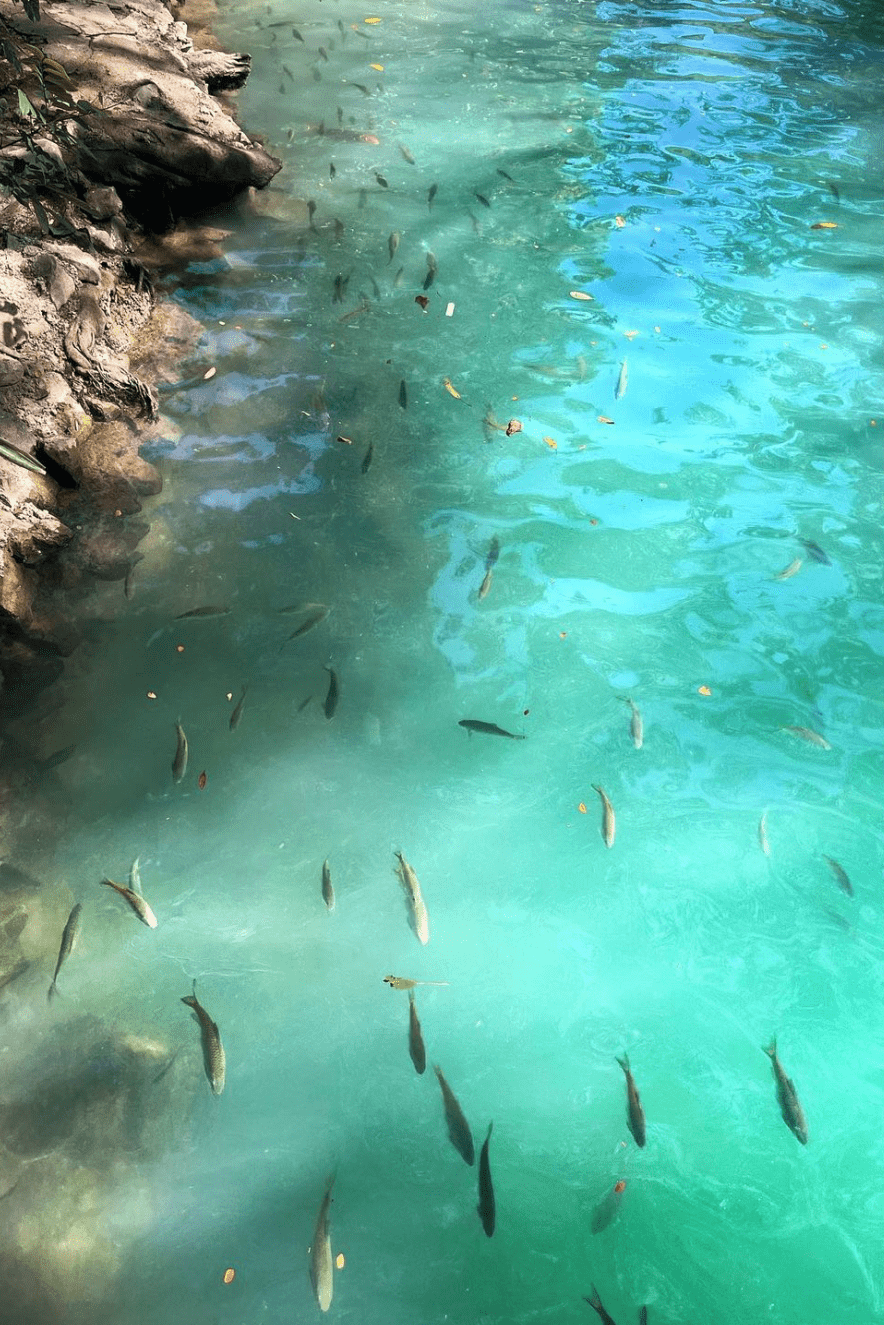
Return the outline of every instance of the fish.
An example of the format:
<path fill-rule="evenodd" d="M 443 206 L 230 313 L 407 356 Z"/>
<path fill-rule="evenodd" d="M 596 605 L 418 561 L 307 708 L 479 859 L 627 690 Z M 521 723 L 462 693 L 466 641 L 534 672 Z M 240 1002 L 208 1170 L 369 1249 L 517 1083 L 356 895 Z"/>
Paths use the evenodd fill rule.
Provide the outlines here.
<path fill-rule="evenodd" d="M 764 1046 L 763 1051 L 770 1057 L 777 1088 L 777 1097 L 783 1120 L 802 1145 L 807 1145 L 808 1135 L 806 1120 L 793 1082 L 787 1075 L 778 1057 L 776 1038 L 775 1036 L 770 1046 Z"/>
<path fill-rule="evenodd" d="M 51 1001 L 57 991 L 56 984 L 58 975 L 67 957 L 72 953 L 80 932 L 81 926 L 82 904 L 77 902 L 71 910 L 63 930 L 56 966 L 52 982 L 48 990 L 47 1001 Z"/>
<path fill-rule="evenodd" d="M 18 466 L 43 476 L 47 476 L 47 470 L 40 462 L 6 441 L 0 440 L 0 457 Z"/>
<path fill-rule="evenodd" d="M 490 589 L 493 577 L 493 572 L 489 567 L 486 571 L 478 592 L 478 598 L 480 601 L 485 598 Z"/>
<path fill-rule="evenodd" d="M 420 942 L 425 946 L 429 940 L 429 927 L 427 910 L 423 900 L 420 885 L 414 870 L 401 853 L 397 851 L 395 854 L 399 862 L 396 871 L 405 890 L 411 907 L 414 931 Z"/>
<path fill-rule="evenodd" d="M 224 1088 L 226 1072 L 226 1059 L 218 1027 L 207 1011 L 197 1000 L 194 979 L 192 995 L 181 998 L 181 1002 L 193 1009 L 200 1027 L 204 1061 L 204 1069 L 214 1095 L 220 1096 Z"/>
<path fill-rule="evenodd" d="M 770 856 L 770 850 L 766 828 L 767 811 L 765 810 L 760 819 L 758 827 L 758 837 L 760 848 L 766 856 Z"/>
<path fill-rule="evenodd" d="M 241 698 L 232 712 L 229 721 L 229 728 L 231 731 L 235 730 L 239 723 L 242 715 L 247 689 L 243 684 Z"/>
<path fill-rule="evenodd" d="M 836 184 L 832 181 L 828 181 L 826 185 L 836 200 L 840 202 L 840 193 Z"/>
<path fill-rule="evenodd" d="M 136 554 L 131 561 L 124 580 L 124 595 L 126 599 L 131 601 L 134 595 L 135 583 L 134 577 L 137 565 L 144 560 L 143 554 Z"/>
<path fill-rule="evenodd" d="M 293 26 L 292 29 L 292 34 L 294 38 L 303 43 L 304 43 L 304 38 L 300 32 L 297 28 Z"/>
<path fill-rule="evenodd" d="M 129 885 L 132 890 L 143 896 L 143 892 L 140 873 L 140 856 L 135 858 L 130 867 L 129 880 Z"/>
<path fill-rule="evenodd" d="M 426 291 L 431 287 L 434 282 L 438 268 L 430 268 L 427 273 L 422 285 L 422 289 Z"/>
<path fill-rule="evenodd" d="M 627 389 L 628 381 L 628 374 L 627 361 L 625 357 L 621 364 L 619 373 L 614 393 L 615 400 L 621 399 L 624 395 Z"/>
<path fill-rule="evenodd" d="M 155 929 L 158 923 L 153 910 L 141 894 L 126 886 L 116 883 L 109 879 L 100 880 L 102 886 L 108 886 L 115 890 L 128 904 L 142 922 L 151 929 Z"/>
<path fill-rule="evenodd" d="M 800 541 L 810 557 L 819 563 L 831 566 L 832 564 L 830 559 L 826 552 L 817 544 L 811 540 L 804 539 L 800 539 Z"/>
<path fill-rule="evenodd" d="M 378 172 L 374 172 L 375 178 L 379 186 L 385 189 L 387 189 L 389 186 L 387 179 Z"/>
<path fill-rule="evenodd" d="M 418 986 L 423 986 L 448 987 L 449 982 L 420 981 L 392 975 L 384 976 L 384 983 L 387 983 L 392 989 L 399 990 L 410 990 Z"/>
<path fill-rule="evenodd" d="M 627 1119 L 629 1128 L 639 1148 L 644 1148 L 646 1139 L 646 1125 L 644 1112 L 629 1064 L 628 1056 L 624 1054 L 623 1058 L 616 1058 L 625 1075 L 627 1091 Z"/>
<path fill-rule="evenodd" d="M 613 807 L 607 795 L 599 785 L 593 783 L 593 788 L 598 793 L 603 807 L 602 822 L 602 836 L 607 848 L 613 847 L 616 833 L 616 819 Z"/>
<path fill-rule="evenodd" d="M 409 1053 L 416 1071 L 420 1076 L 425 1072 L 426 1064 L 426 1053 L 421 1028 L 416 1009 L 413 991 L 409 989 Z"/>
<path fill-rule="evenodd" d="M 435 183 L 429 187 L 427 198 L 428 202 L 428 208 L 432 207 L 433 202 L 438 190 L 438 185 Z"/>
<path fill-rule="evenodd" d="M 630 729 L 630 735 L 633 741 L 634 747 L 638 749 L 642 748 L 643 742 L 643 722 L 641 714 L 631 697 L 620 697 L 623 701 L 629 705 L 631 710 Z"/>
<path fill-rule="evenodd" d="M 648 1316 L 647 1313 L 647 1306 L 643 1305 L 640 1309 L 639 1321 L 639 1325 L 647 1325 Z"/>
<path fill-rule="evenodd" d="M 282 609 L 283 614 L 311 609 L 310 613 L 294 632 L 289 636 L 285 642 L 290 642 L 307 633 L 326 618 L 331 610 L 328 606 L 319 604 L 309 604 L 290 608 Z"/>
<path fill-rule="evenodd" d="M 791 563 L 780 572 L 773 576 L 774 581 L 781 581 L 789 578 L 798 572 L 803 564 L 802 558 L 795 558 Z"/>
<path fill-rule="evenodd" d="M 198 789 L 203 790 L 207 784 L 208 776 L 207 778 L 207 773 L 204 769 L 200 774 L 198 778 Z"/>
<path fill-rule="evenodd" d="M 332 302 L 335 303 L 343 302 L 344 288 L 344 276 L 340 273 L 335 277 L 333 289 L 333 297 Z"/>
<path fill-rule="evenodd" d="M 361 467 L 361 472 L 363 475 L 367 473 L 371 465 L 373 457 L 373 443 L 370 443 L 362 462 Z"/>
<path fill-rule="evenodd" d="M 789 733 L 797 738 L 820 747 L 826 750 L 831 750 L 831 745 L 819 734 L 811 729 L 801 726 L 786 725 L 779 729 Z"/>
<path fill-rule="evenodd" d="M 426 250 L 425 255 L 427 267 L 429 272 L 434 273 L 438 272 L 438 263 L 434 253 L 430 250 Z"/>
<path fill-rule="evenodd" d="M 497 168 L 497 173 L 510 182 L 515 183 L 515 181 L 511 175 L 501 168 Z"/>
<path fill-rule="evenodd" d="M 464 727 L 471 734 L 475 732 L 500 736 L 515 740 L 523 740 L 527 738 L 523 735 L 510 733 L 496 724 L 472 719 L 459 720 L 458 725 Z"/>
<path fill-rule="evenodd" d="M 457 1099 L 448 1085 L 440 1068 L 434 1064 L 434 1071 L 438 1080 L 442 1094 L 444 1111 L 449 1137 L 452 1144 L 468 1165 L 472 1166 L 475 1161 L 474 1143 L 469 1126 Z"/>
<path fill-rule="evenodd" d="M 332 1174 L 327 1181 L 325 1192 L 319 1211 L 314 1231 L 310 1254 L 310 1278 L 316 1300 L 322 1312 L 327 1312 L 331 1304 L 333 1293 L 333 1263 L 330 1232 L 330 1207 L 336 1174 Z"/>
<path fill-rule="evenodd" d="M 398 400 L 399 405 L 403 410 L 407 409 L 407 388 L 404 379 L 400 381 Z"/>
<path fill-rule="evenodd" d="M 400 233 L 397 231 L 393 231 L 389 236 L 388 240 L 389 262 L 391 262 L 400 244 Z"/>
<path fill-rule="evenodd" d="M 319 55 L 324 61 L 328 62 L 329 57 L 324 47 L 319 45 L 318 50 Z"/>
<path fill-rule="evenodd" d="M 400 143 L 398 146 L 401 154 L 408 164 L 416 165 L 415 159 L 406 146 Z"/>
<path fill-rule="evenodd" d="M 175 1050 L 161 1069 L 152 1079 L 152 1084 L 157 1084 L 168 1074 L 178 1057 L 181 1051 L 180 1045 L 179 1048 Z"/>
<path fill-rule="evenodd" d="M 486 568 L 490 570 L 496 563 L 499 557 L 500 548 L 499 539 L 495 536 L 491 540 L 485 562 Z"/>
<path fill-rule="evenodd" d="M 584 1296 L 584 1300 L 596 1311 L 604 1325 L 616 1325 L 612 1318 L 605 1309 L 602 1303 L 597 1290 L 591 1283 L 591 1297 Z"/>
<path fill-rule="evenodd" d="M 490 201 L 483 195 L 475 191 L 474 195 L 481 204 L 487 208 L 491 207 Z"/>
<path fill-rule="evenodd" d="M 394 277 L 393 282 L 394 287 L 397 288 L 401 285 L 404 274 L 404 267 L 400 267 L 397 271 Z"/>
<path fill-rule="evenodd" d="M 178 615 L 173 619 L 178 621 L 188 619 L 211 618 L 230 614 L 232 609 L 228 606 L 208 605 L 190 609 Z"/>
<path fill-rule="evenodd" d="M 840 888 L 850 897 L 854 896 L 854 891 L 848 875 L 841 865 L 834 859 L 823 853 L 823 858 L 827 863 L 837 882 Z"/>
<path fill-rule="evenodd" d="M 330 678 L 328 691 L 324 704 L 324 711 L 327 719 L 331 719 L 335 712 L 339 698 L 339 684 L 337 675 L 333 669 L 328 667 L 323 667 L 328 673 Z"/>
<path fill-rule="evenodd" d="M 626 1187 L 626 1180 L 619 1180 L 608 1192 L 596 1208 L 593 1215 L 591 1227 L 592 1234 L 596 1234 L 604 1230 L 616 1217 L 619 1211 L 621 1200 Z"/>
<path fill-rule="evenodd" d="M 487 1237 L 492 1237 L 495 1229 L 496 1215 L 495 1199 L 491 1176 L 489 1158 L 489 1147 L 493 1126 L 493 1121 L 489 1126 L 488 1131 L 480 1152 L 478 1180 L 479 1198 L 477 1209 L 484 1230 Z"/>
<path fill-rule="evenodd" d="M 333 218 L 334 232 L 336 241 L 340 242 L 343 238 L 345 231 L 344 223 L 338 218 Z"/>
<path fill-rule="evenodd" d="M 335 909 L 335 896 L 331 878 L 331 874 L 328 860 L 326 859 L 322 865 L 321 884 L 322 896 L 329 911 Z"/>
<path fill-rule="evenodd" d="M 336 174 L 336 168 L 332 160 L 329 164 L 329 175 L 331 179 L 335 178 Z"/>
<path fill-rule="evenodd" d="M 176 751 L 172 766 L 173 780 L 179 784 L 185 776 L 188 759 L 188 742 L 180 723 L 176 723 L 177 744 Z"/>
<path fill-rule="evenodd" d="M 316 202 L 312 199 L 307 201 L 306 206 L 311 228 L 315 228 L 313 225 L 313 220 L 316 209 Z"/>
<path fill-rule="evenodd" d="M 47 772 L 65 762 L 73 755 L 77 748 L 76 742 L 68 746 L 55 751 L 44 759 L 35 761 L 37 767 L 43 772 Z"/>

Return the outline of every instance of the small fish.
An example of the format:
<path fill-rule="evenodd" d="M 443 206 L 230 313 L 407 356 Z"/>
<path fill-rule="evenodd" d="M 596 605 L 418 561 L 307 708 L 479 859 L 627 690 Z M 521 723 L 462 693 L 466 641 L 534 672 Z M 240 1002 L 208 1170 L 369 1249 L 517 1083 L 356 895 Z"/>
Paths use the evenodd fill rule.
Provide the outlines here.
<path fill-rule="evenodd" d="M 124 595 L 127 600 L 131 601 L 134 595 L 135 587 L 135 582 L 134 578 L 137 565 L 144 558 L 140 555 L 136 555 L 128 569 L 124 581 Z"/>
<path fill-rule="evenodd" d="M 327 62 L 329 58 L 327 53 L 324 47 L 320 46 L 318 48 L 318 53 L 323 60 Z"/>
<path fill-rule="evenodd" d="M 607 848 L 613 847 L 616 833 L 616 818 L 612 804 L 601 786 L 593 784 L 593 789 L 597 791 L 601 801 L 603 810 L 602 821 L 602 836 Z"/>
<path fill-rule="evenodd" d="M 176 783 L 180 783 L 185 776 L 188 759 L 188 742 L 180 723 L 176 723 L 177 745 L 172 767 L 173 779 Z"/>
<path fill-rule="evenodd" d="M 472 212 L 468 210 L 467 214 L 471 222 L 474 233 L 478 236 L 481 236 L 482 232 L 481 224 Z"/>
<path fill-rule="evenodd" d="M 232 609 L 227 606 L 220 606 L 210 605 L 194 608 L 186 611 L 176 616 L 174 620 L 180 620 L 202 618 L 211 618 L 230 614 Z"/>
<path fill-rule="evenodd" d="M 332 1199 L 332 1191 L 336 1175 L 332 1174 L 328 1180 L 316 1222 L 310 1254 L 310 1278 L 316 1300 L 322 1312 L 327 1312 L 331 1304 L 333 1293 L 333 1263 L 330 1233 L 330 1207 Z"/>
<path fill-rule="evenodd" d="M 416 1071 L 420 1076 L 425 1072 L 426 1064 L 426 1053 L 421 1028 L 416 1009 L 413 991 L 409 989 L 409 1053 Z"/>
<path fill-rule="evenodd" d="M 416 165 L 415 159 L 406 146 L 400 143 L 398 146 L 401 154 L 408 164 Z"/>
<path fill-rule="evenodd" d="M 483 600 L 489 592 L 493 577 L 493 571 L 489 567 L 486 571 L 478 592 L 478 597 L 479 601 Z"/>
<path fill-rule="evenodd" d="M 204 769 L 200 774 L 198 778 L 198 789 L 203 790 L 207 784 L 207 773 Z"/>
<path fill-rule="evenodd" d="M 192 1008 L 200 1025 L 204 1062 L 204 1069 L 214 1095 L 220 1096 L 224 1088 L 226 1071 L 226 1059 L 217 1024 L 212 1020 L 207 1011 L 199 1002 L 196 996 L 194 979 L 192 995 L 181 998 L 182 1003 Z"/>
<path fill-rule="evenodd" d="M 124 885 L 118 884 L 108 879 L 103 879 L 101 884 L 112 888 L 127 902 L 138 917 L 146 926 L 155 929 L 158 923 L 155 915 L 148 903 L 141 894 Z"/>
<path fill-rule="evenodd" d="M 297 712 L 300 713 L 305 709 L 312 699 L 312 695 L 308 695 L 298 706 Z"/>
<path fill-rule="evenodd" d="M 59 950 L 57 962 L 52 982 L 48 990 L 47 1001 L 51 1001 L 56 992 L 56 983 L 58 975 L 67 957 L 72 953 L 81 929 L 81 922 L 82 904 L 77 902 L 72 909 L 64 927 Z"/>
<path fill-rule="evenodd" d="M 393 281 L 394 288 L 401 286 L 404 274 L 404 267 L 400 267 L 395 274 Z"/>
<path fill-rule="evenodd" d="M 374 172 L 375 179 L 380 187 L 387 189 L 389 186 L 388 182 L 384 176 L 377 172 Z"/>
<path fill-rule="evenodd" d="M 430 272 L 435 273 L 438 271 L 438 262 L 433 252 L 427 249 L 425 255 L 427 267 Z"/>
<path fill-rule="evenodd" d="M 435 183 L 429 187 L 427 198 L 428 198 L 428 208 L 431 208 L 435 197 L 438 191 L 438 185 Z"/>
<path fill-rule="evenodd" d="M 515 181 L 511 175 L 501 168 L 497 168 L 497 173 L 510 182 L 515 184 Z"/>
<path fill-rule="evenodd" d="M 336 242 L 341 242 L 345 232 L 345 227 L 343 222 L 338 218 L 334 218 L 333 221 L 334 231 L 334 235 Z"/>
<path fill-rule="evenodd" d="M 361 467 L 361 471 L 363 475 L 367 473 L 371 465 L 373 457 L 373 443 L 370 443 L 362 462 Z"/>
<path fill-rule="evenodd" d="M 445 1118 L 451 1143 L 468 1165 L 472 1166 L 475 1161 L 474 1143 L 469 1126 L 458 1101 L 448 1085 L 439 1067 L 434 1064 L 434 1070 L 441 1088 Z"/>
<path fill-rule="evenodd" d="M 288 638 L 285 642 L 290 642 L 304 635 L 324 620 L 328 616 L 330 609 L 326 604 L 305 605 L 313 609 L 301 624 Z M 287 612 L 305 610 L 305 606 L 291 609 L 282 609 L 283 612 Z"/>
<path fill-rule="evenodd" d="M 635 748 L 638 749 L 642 748 L 643 742 L 643 722 L 641 714 L 631 697 L 621 697 L 631 708 L 630 733 Z"/>
<path fill-rule="evenodd" d="M 627 1091 L 627 1118 L 629 1129 L 639 1147 L 644 1147 L 646 1138 L 646 1126 L 644 1112 L 629 1064 L 628 1056 L 624 1054 L 623 1058 L 616 1058 L 625 1075 Z"/>
<path fill-rule="evenodd" d="M 316 202 L 313 200 L 308 200 L 306 205 L 309 219 L 310 227 L 315 229 L 313 222 L 316 209 Z"/>
<path fill-rule="evenodd" d="M 783 1120 L 802 1145 L 807 1145 L 808 1135 L 806 1120 L 792 1080 L 787 1076 L 777 1055 L 776 1037 L 769 1046 L 763 1047 L 763 1051 L 771 1058 L 777 1089 L 777 1097 Z"/>
<path fill-rule="evenodd" d="M 399 246 L 401 237 L 399 231 L 393 231 L 389 236 L 388 240 L 389 262 L 391 262 Z"/>
<path fill-rule="evenodd" d="M 181 1051 L 180 1047 L 174 1051 L 174 1052 L 156 1075 L 152 1079 L 152 1084 L 157 1084 L 168 1074 L 178 1057 Z"/>
<path fill-rule="evenodd" d="M 831 750 L 831 746 L 821 735 L 809 728 L 797 726 L 788 725 L 780 728 L 781 730 L 789 733 L 797 738 L 820 747 L 827 750 Z"/>
<path fill-rule="evenodd" d="M 478 1181 L 479 1189 L 479 1199 L 477 1210 L 484 1230 L 487 1237 L 492 1237 L 495 1229 L 496 1216 L 495 1199 L 490 1170 L 489 1153 L 489 1146 L 493 1125 L 493 1121 L 489 1126 L 487 1134 L 480 1153 Z"/>
<path fill-rule="evenodd" d="M 391 989 L 398 990 L 410 990 L 418 986 L 448 987 L 449 982 L 438 982 L 414 980 L 390 975 L 384 978 L 384 982 L 390 985 Z"/>
<path fill-rule="evenodd" d="M 411 907 L 413 928 L 420 942 L 425 946 L 429 940 L 429 927 L 427 910 L 423 900 L 420 885 L 414 870 L 401 853 L 397 851 L 395 854 L 399 862 L 396 871 L 405 890 Z"/>
<path fill-rule="evenodd" d="M 365 189 L 361 188 L 358 191 L 358 207 L 360 210 L 365 208 L 367 201 L 367 193 Z"/>
<path fill-rule="evenodd" d="M 328 860 L 326 859 L 322 865 L 321 884 L 322 896 L 329 911 L 333 910 L 335 906 L 335 896 L 331 878 L 331 874 Z"/>
<path fill-rule="evenodd" d="M 500 548 L 499 539 L 495 536 L 491 540 L 485 562 L 486 568 L 490 570 L 496 563 L 499 557 Z"/>
<path fill-rule="evenodd" d="M 338 303 L 343 302 L 345 287 L 345 281 L 343 274 L 339 274 L 335 277 L 333 289 L 333 296 L 332 303 Z"/>
<path fill-rule="evenodd" d="M 140 873 L 140 856 L 135 858 L 130 867 L 129 882 L 130 888 L 135 892 L 143 896 L 143 891 Z"/>
<path fill-rule="evenodd" d="M 327 719 L 331 719 L 335 712 L 339 698 L 339 684 L 337 675 L 334 670 L 328 667 L 323 667 L 328 673 L 330 678 L 328 691 L 324 704 L 324 711 Z"/>
<path fill-rule="evenodd" d="M 492 207 L 490 201 L 483 195 L 475 191 L 474 195 L 476 198 L 484 207 L 488 208 Z"/>
<path fill-rule="evenodd" d="M 300 32 L 297 28 L 293 26 L 292 29 L 292 34 L 294 38 L 303 43 L 304 43 L 304 38 Z"/>
<path fill-rule="evenodd" d="M 826 185 L 836 200 L 840 202 L 840 193 L 836 184 L 832 181 L 828 181 Z"/>
<path fill-rule="evenodd" d="M 623 359 L 621 365 L 614 393 L 615 400 L 621 399 L 626 391 L 628 383 L 628 377 L 627 360 Z"/>
<path fill-rule="evenodd" d="M 802 558 L 795 558 L 790 564 L 777 574 L 772 577 L 775 581 L 781 581 L 789 578 L 798 572 L 803 564 Z"/>
<path fill-rule="evenodd" d="M 504 737 L 515 740 L 523 740 L 527 738 L 523 735 L 510 733 L 496 724 L 474 719 L 459 720 L 459 724 L 471 733 L 475 732 Z"/>
<path fill-rule="evenodd" d="M 823 858 L 828 865 L 840 888 L 850 897 L 854 896 L 854 891 L 848 875 L 841 865 L 834 859 L 823 853 Z"/>
<path fill-rule="evenodd" d="M 616 1217 L 619 1211 L 621 1200 L 626 1187 L 626 1180 L 617 1181 L 596 1208 L 593 1215 L 591 1227 L 592 1234 L 596 1234 L 604 1230 Z"/>
<path fill-rule="evenodd" d="M 335 178 L 336 174 L 336 168 L 333 161 L 329 163 L 329 175 L 331 179 Z"/>
<path fill-rule="evenodd" d="M 770 856 L 770 849 L 766 830 L 767 810 L 765 810 L 760 819 L 758 827 L 758 837 L 760 848 L 766 856 Z"/>
<path fill-rule="evenodd" d="M 426 291 L 433 285 L 437 272 L 437 268 L 430 268 L 423 282 L 422 288 Z"/>
<path fill-rule="evenodd" d="M 801 539 L 800 541 L 811 558 L 819 563 L 831 566 L 832 564 L 830 559 L 826 552 L 817 544 L 811 540 Z"/>
<path fill-rule="evenodd" d="M 239 723 L 241 718 L 245 700 L 247 688 L 243 684 L 241 698 L 232 712 L 229 721 L 229 728 L 231 731 L 235 730 Z"/>
<path fill-rule="evenodd" d="M 604 1325 L 616 1325 L 612 1318 L 605 1309 L 602 1303 L 597 1290 L 591 1283 L 591 1297 L 584 1296 L 584 1300 L 596 1311 Z"/>
<path fill-rule="evenodd" d="M 407 409 L 407 388 L 404 379 L 400 381 L 398 400 L 399 405 L 403 410 Z"/>
<path fill-rule="evenodd" d="M 44 466 L 38 461 L 8 442 L 0 440 L 0 457 L 18 466 L 46 477 L 47 472 Z"/>

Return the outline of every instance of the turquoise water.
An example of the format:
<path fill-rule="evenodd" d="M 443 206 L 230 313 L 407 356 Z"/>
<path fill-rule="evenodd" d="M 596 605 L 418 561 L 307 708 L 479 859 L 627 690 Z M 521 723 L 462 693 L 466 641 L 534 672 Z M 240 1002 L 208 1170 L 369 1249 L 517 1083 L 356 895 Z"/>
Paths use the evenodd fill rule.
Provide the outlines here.
<path fill-rule="evenodd" d="M 59 879 L 86 905 L 81 945 L 64 970 L 52 1017 L 98 1016 L 180 1052 L 150 1107 L 164 1147 L 127 1160 L 90 1235 L 114 1248 L 111 1320 L 229 1322 L 314 1320 L 308 1252 L 327 1174 L 337 1170 L 331 1242 L 345 1257 L 329 1315 L 363 1324 L 596 1320 L 582 1300 L 594 1283 L 614 1321 L 659 1325 L 884 1321 L 882 849 L 881 363 L 884 281 L 880 262 L 881 24 L 846 3 L 414 4 L 302 1 L 295 16 L 272 4 L 222 15 L 221 40 L 255 57 L 239 116 L 285 160 L 256 217 L 233 217 L 224 259 L 192 268 L 175 295 L 206 329 L 182 382 L 216 366 L 213 379 L 165 395 L 165 438 L 147 451 L 165 475 L 128 605 L 115 585 L 97 596 L 103 629 L 71 665 L 64 700 L 86 717 L 79 752 L 54 774 L 73 811 L 57 853 Z M 440 1064 L 480 1143 L 490 1120 L 498 1228 L 489 1242 L 476 1215 L 476 1177 L 448 1143 L 437 1082 L 408 1061 L 408 997 L 383 985 L 388 973 L 449 984 L 415 991 L 430 1063 Z M 213 1099 L 183 997 L 194 980 L 227 1048 L 226 1091 Z M 786 1130 L 763 1046 L 774 1036 L 808 1118 L 806 1149 Z M 96 882 L 124 878 L 134 855 L 159 928 L 141 928 Z M 429 914 L 430 944 L 416 942 L 393 869 L 397 849 L 415 866 Z M 628 1052 L 648 1121 L 645 1148 L 631 1139 L 619 1055 Z M 615 1222 L 592 1235 L 593 1212 L 617 1180 L 628 1182 Z M 310 602 L 332 609 L 313 630 L 285 643 L 303 617 L 280 609 Z M 11 1023 L 13 1048 L 46 1016 L 42 996 Z M 172 783 L 176 719 L 190 740 L 187 776 Z M 605 849 L 597 783 L 616 809 L 616 842 Z M 465 733 L 460 719 L 490 721 L 526 741 Z M 177 614 L 212 603 L 230 614 L 171 623 Z M 327 665 L 339 675 L 340 702 L 326 719 Z M 634 748 L 627 696 L 643 714 L 644 744 Z M 319 888 L 326 857 L 337 897 L 328 913 Z M 479 595 L 493 538 L 501 548 L 487 595 Z M 848 872 L 855 896 L 840 888 L 825 855 Z M 816 731 L 830 748 L 788 734 L 789 725 Z M 245 684 L 246 703 L 235 731 L 228 720 Z"/>

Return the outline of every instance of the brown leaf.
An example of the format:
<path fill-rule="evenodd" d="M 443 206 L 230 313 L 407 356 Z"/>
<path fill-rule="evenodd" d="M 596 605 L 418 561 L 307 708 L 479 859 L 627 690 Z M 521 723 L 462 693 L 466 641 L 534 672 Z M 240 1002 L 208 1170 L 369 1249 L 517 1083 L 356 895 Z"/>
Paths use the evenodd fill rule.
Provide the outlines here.
<path fill-rule="evenodd" d="M 555 450 L 557 449 L 557 444 L 555 440 L 549 437 L 545 436 L 541 439 L 545 442 L 550 449 Z"/>
<path fill-rule="evenodd" d="M 417 295 L 415 298 L 415 303 L 419 305 L 425 313 L 426 312 L 430 301 L 428 297 L 424 295 Z"/>
<path fill-rule="evenodd" d="M 511 419 L 508 423 L 505 429 L 506 436 L 510 436 L 523 430 L 521 422 L 516 419 Z"/>

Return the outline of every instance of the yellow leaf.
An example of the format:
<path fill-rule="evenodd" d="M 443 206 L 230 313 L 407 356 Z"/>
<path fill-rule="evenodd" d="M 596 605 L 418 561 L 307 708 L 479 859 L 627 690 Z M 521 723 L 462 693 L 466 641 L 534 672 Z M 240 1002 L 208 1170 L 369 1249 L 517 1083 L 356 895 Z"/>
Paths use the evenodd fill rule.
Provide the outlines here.
<path fill-rule="evenodd" d="M 453 386 L 448 378 L 444 378 L 444 384 L 445 388 L 452 397 L 456 399 L 460 399 L 461 395 Z"/>
<path fill-rule="evenodd" d="M 815 230 L 824 229 L 831 229 L 838 228 L 838 223 L 828 221 L 825 221 L 812 224 L 810 228 Z"/>
<path fill-rule="evenodd" d="M 557 444 L 555 440 L 548 436 L 544 436 L 543 440 L 551 449 L 556 450 L 557 448 Z"/>
<path fill-rule="evenodd" d="M 698 693 L 705 696 L 711 696 L 711 689 L 705 685 L 701 685 L 698 689 Z"/>
<path fill-rule="evenodd" d="M 378 25 L 381 21 L 381 17 L 368 17 L 364 19 L 364 23 L 371 25 Z"/>
<path fill-rule="evenodd" d="M 584 802 L 580 802 L 578 806 L 579 813 L 586 814 L 587 812 L 587 808 Z"/>
<path fill-rule="evenodd" d="M 583 291 L 575 291 L 573 290 L 569 292 L 570 297 L 576 300 L 585 301 L 592 301 L 594 297 L 590 294 Z"/>
<path fill-rule="evenodd" d="M 641 333 L 637 330 L 630 330 L 623 333 L 623 334 L 627 339 L 631 340 Z"/>
<path fill-rule="evenodd" d="M 231 1267 L 225 1270 L 223 1277 L 223 1284 L 228 1285 L 235 1279 L 235 1270 Z"/>
<path fill-rule="evenodd" d="M 336 1268 L 340 1270 L 345 1267 L 345 1258 L 343 1253 L 339 1253 L 335 1260 Z"/>
<path fill-rule="evenodd" d="M 384 65 L 377 63 L 373 63 L 369 66 L 374 70 L 380 72 L 384 71 Z"/>

